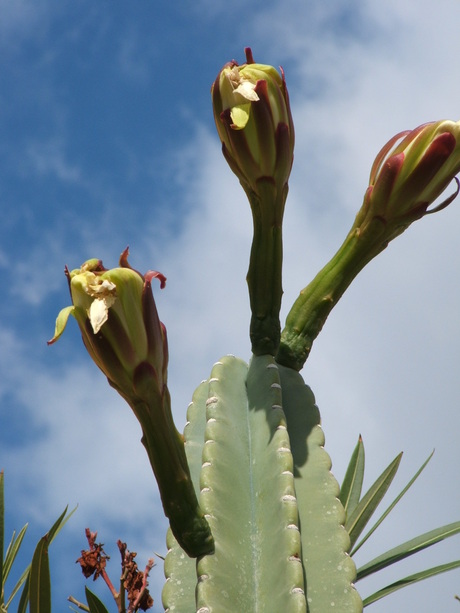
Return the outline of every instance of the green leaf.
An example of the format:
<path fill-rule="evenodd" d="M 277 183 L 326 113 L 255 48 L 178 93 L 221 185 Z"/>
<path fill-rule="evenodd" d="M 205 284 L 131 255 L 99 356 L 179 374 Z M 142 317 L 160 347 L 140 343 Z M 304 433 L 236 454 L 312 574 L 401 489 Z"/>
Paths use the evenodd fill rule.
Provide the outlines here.
<path fill-rule="evenodd" d="M 29 600 L 29 596 L 30 576 L 29 577 L 30 565 L 27 569 L 27 573 L 26 578 L 20 600 L 18 606 L 17 613 L 26 613 Z"/>
<path fill-rule="evenodd" d="M 85 593 L 90 613 L 109 613 L 108 609 L 105 606 L 101 600 L 92 592 L 85 586 Z"/>
<path fill-rule="evenodd" d="M 21 545 L 27 529 L 27 523 L 20 531 L 16 538 L 15 531 L 13 534 L 5 555 L 3 569 L 3 579 L 5 583 L 7 579 L 11 570 L 11 568 L 17 555 Z"/>
<path fill-rule="evenodd" d="M 460 560 L 456 560 L 448 563 L 427 569 L 406 577 L 393 583 L 378 591 L 364 599 L 363 603 L 365 607 L 400 589 L 417 582 L 454 569 L 460 567 Z"/>
<path fill-rule="evenodd" d="M 361 579 L 393 564 L 403 559 L 435 544 L 460 532 L 460 522 L 455 522 L 423 534 L 408 541 L 388 551 L 372 560 L 358 569 L 357 574 L 357 580 Z"/>
<path fill-rule="evenodd" d="M 30 571 L 29 601 L 30 603 L 30 613 L 51 613 L 51 589 L 49 565 L 48 554 L 48 546 L 49 544 L 48 535 L 44 535 L 40 540 L 35 550 L 32 560 Z"/>
<path fill-rule="evenodd" d="M 359 502 L 361 494 L 364 474 L 365 462 L 365 456 L 364 447 L 361 435 L 359 435 L 358 442 L 354 450 L 343 481 L 340 491 L 339 499 L 344 507 L 347 517 L 353 513 Z"/>
<path fill-rule="evenodd" d="M 7 602 L 6 603 L 6 607 L 7 609 L 10 605 L 13 599 L 17 593 L 28 577 L 30 569 L 30 565 L 28 565 L 19 578 L 11 592 Z"/>
<path fill-rule="evenodd" d="M 359 537 L 387 491 L 396 474 L 403 454 L 401 452 L 390 464 L 379 477 L 360 501 L 352 514 L 346 519 L 345 528 L 350 536 L 350 550 Z"/>
<path fill-rule="evenodd" d="M 324 435 L 320 425 L 320 417 L 312 391 L 305 384 L 300 374 L 292 369 L 279 365 L 283 402 L 294 462 L 295 487 L 299 511 L 302 545 L 302 558 L 306 575 L 308 609 L 310 613 L 322 613 L 333 610 L 342 613 L 359 613 L 362 609 L 361 599 L 353 584 L 356 574 L 356 569 L 353 561 L 347 554 L 349 546 L 349 537 L 343 526 L 345 519 L 345 511 L 338 498 L 339 486 L 330 471 L 332 461 L 324 449 Z"/>
<path fill-rule="evenodd" d="M 431 459 L 434 453 L 434 449 L 433 451 L 419 469 L 408 483 L 400 493 L 382 515 L 360 542 L 351 552 L 350 555 L 353 556 L 368 539 L 379 526 L 383 521 L 389 514 L 400 500 L 413 484 Z"/>
<path fill-rule="evenodd" d="M 189 613 L 196 610 L 195 601 L 195 590 L 197 581 L 196 566 L 196 560 L 188 557 L 176 541 L 170 529 L 168 529 L 167 538 L 168 552 L 165 559 L 164 568 L 166 580 L 162 594 L 162 600 L 165 610 L 170 610 L 176 613 Z M 200 486 L 200 475 L 202 463 L 202 453 L 204 442 L 204 435 L 206 424 L 206 404 L 208 397 L 209 381 L 203 381 L 195 391 L 187 411 L 187 423 L 184 430 L 185 450 L 192 480 L 197 496 L 199 498 Z"/>
<path fill-rule="evenodd" d="M 300 537 L 297 520 L 298 513 L 294 487 L 292 457 L 284 418 L 278 369 L 271 356 L 254 356 L 249 369 L 243 361 L 227 355 L 213 367 L 209 384 L 209 398 L 207 404 L 207 420 L 201 477 L 202 486 L 200 504 L 208 518 L 215 541 L 215 553 L 198 559 L 197 610 L 210 610 L 222 613 L 248 612 L 271 613 L 305 613 L 306 607 L 302 567 L 300 559 Z"/>
<path fill-rule="evenodd" d="M 48 550 L 50 544 L 74 512 L 75 509 L 67 516 L 67 506 L 47 534 L 42 537 L 38 543 L 33 556 L 28 579 L 28 595 L 30 606 L 30 613 L 51 613 L 51 586 L 49 565 Z"/>
<path fill-rule="evenodd" d="M 4 473 L 0 470 L 0 609 L 2 605 L 7 610 L 16 594 L 26 579 L 29 571 L 30 566 L 24 571 L 11 592 L 9 597 L 5 603 L 5 593 L 4 588 L 12 566 L 22 543 L 25 533 L 27 529 L 27 525 L 24 526 L 16 537 L 16 533 L 14 531 L 6 551 L 4 555 Z"/>

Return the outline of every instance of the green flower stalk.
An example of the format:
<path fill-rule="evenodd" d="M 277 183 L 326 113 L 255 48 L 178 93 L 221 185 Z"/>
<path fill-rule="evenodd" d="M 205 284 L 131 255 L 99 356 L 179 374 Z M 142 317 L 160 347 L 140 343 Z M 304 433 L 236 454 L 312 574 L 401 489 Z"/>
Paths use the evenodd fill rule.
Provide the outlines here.
<path fill-rule="evenodd" d="M 294 129 L 284 75 L 271 66 L 254 63 L 251 50 L 246 48 L 247 63 L 240 66 L 234 61 L 227 63 L 218 74 L 211 91 L 215 123 L 222 143 L 223 154 L 230 167 L 238 178 L 250 202 L 254 225 L 254 235 L 247 278 L 252 312 L 251 333 L 253 352 L 257 355 L 275 353 L 279 343 L 280 333 L 279 315 L 282 293 L 281 271 L 282 259 L 282 223 L 294 148 Z"/>
<path fill-rule="evenodd" d="M 313 342 L 323 326 L 330 312 L 352 281 L 367 263 L 387 247 L 388 243 L 407 229 L 410 224 L 428 214 L 439 211 L 449 205 L 459 193 L 460 183 L 455 176 L 460 170 L 460 122 L 443 120 L 422 125 L 411 131 L 402 132 L 394 136 L 382 149 L 377 156 L 371 169 L 369 186 L 366 191 L 363 204 L 346 239 L 338 251 L 307 287 L 302 290 L 287 317 L 276 359 L 281 364 L 300 370 L 308 357 Z M 429 208 L 454 178 L 457 185 L 455 192 L 437 206 Z"/>
<path fill-rule="evenodd" d="M 77 320 L 85 346 L 93 360 L 106 376 L 110 384 L 129 404 L 140 423 L 143 434 L 142 439 L 158 484 L 164 510 L 176 539 L 191 558 L 212 551 L 213 542 L 209 527 L 199 507 L 186 458 L 183 438 L 174 425 L 167 382 L 168 349 L 166 329 L 159 319 L 151 287 L 152 279 L 158 278 L 163 288 L 167 279 L 160 273 L 151 270 L 143 276 L 128 264 L 128 248 L 121 255 L 118 268 L 107 270 L 99 259 L 87 260 L 81 268 L 66 272 L 73 304 L 60 312 L 56 321 L 55 335 L 48 344 L 56 342 L 63 332 L 71 314 Z"/>

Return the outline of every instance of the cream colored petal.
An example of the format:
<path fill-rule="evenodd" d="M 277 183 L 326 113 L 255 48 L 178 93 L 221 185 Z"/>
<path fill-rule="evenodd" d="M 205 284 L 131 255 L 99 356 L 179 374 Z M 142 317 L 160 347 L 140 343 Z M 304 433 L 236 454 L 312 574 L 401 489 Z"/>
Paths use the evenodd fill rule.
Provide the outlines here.
<path fill-rule="evenodd" d="M 89 283 L 88 286 L 88 291 L 89 295 L 96 297 L 102 297 L 106 296 L 115 295 L 116 291 L 116 285 L 110 281 L 106 279 L 100 281 L 100 279 L 96 277 L 95 282 Z"/>
<path fill-rule="evenodd" d="M 234 94 L 239 94 L 249 101 L 258 101 L 260 96 L 255 92 L 255 88 L 256 84 L 250 81 L 246 80 L 241 80 L 238 86 L 234 91 Z"/>
<path fill-rule="evenodd" d="M 92 303 L 90 307 L 88 315 L 95 335 L 98 333 L 103 325 L 108 319 L 108 314 L 109 306 L 107 303 L 106 299 L 95 299 Z"/>

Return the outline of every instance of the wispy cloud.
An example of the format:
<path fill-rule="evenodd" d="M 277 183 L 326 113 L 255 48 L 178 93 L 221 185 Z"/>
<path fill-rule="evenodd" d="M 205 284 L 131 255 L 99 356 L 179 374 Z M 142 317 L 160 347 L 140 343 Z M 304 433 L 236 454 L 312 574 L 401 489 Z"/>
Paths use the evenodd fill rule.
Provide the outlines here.
<path fill-rule="evenodd" d="M 459 116 L 460 82 L 454 78 L 460 47 L 457 29 L 459 6 L 452 0 L 430 3 L 389 1 L 384 8 L 359 2 L 328 4 L 293 0 L 265 5 L 244 24 L 254 35 L 257 61 L 282 63 L 286 69 L 297 134 L 296 158 L 285 218 L 285 261 L 283 318 L 298 293 L 340 245 L 362 200 L 373 158 L 385 141 L 396 132 L 430 119 Z M 460 459 L 457 439 L 458 355 L 460 328 L 456 314 L 460 291 L 455 262 L 460 261 L 460 209 L 456 202 L 445 211 L 417 223 L 362 273 L 335 309 L 315 345 L 303 374 L 317 396 L 336 475 L 341 478 L 359 432 L 364 435 L 370 481 L 403 448 L 408 466 L 402 486 L 435 445 L 437 452 L 418 492 L 385 534 L 397 543 L 419 532 L 458 518 L 459 505 L 452 488 Z M 20 333 L 1 330 L 2 357 L 0 391 L 27 416 L 36 436 L 2 452 L 15 486 L 14 496 L 21 508 L 33 508 L 34 519 L 44 525 L 53 520 L 62 505 L 79 501 L 78 526 L 87 521 L 108 542 L 114 526 L 123 522 L 151 535 L 152 521 L 161 522 L 162 513 L 134 417 L 87 358 L 71 358 L 73 343 L 81 343 L 74 333 L 60 340 L 66 348 L 56 369 L 32 364 Z M 164 211 L 144 207 L 139 231 L 130 233 L 133 265 L 141 270 L 156 268 L 169 277 L 165 291 L 154 290 L 159 312 L 168 329 L 171 353 L 170 384 L 178 429 L 184 426 L 185 410 L 195 386 L 208 375 L 214 361 L 230 352 L 249 359 L 247 288 L 245 283 L 251 236 L 251 212 L 238 182 L 225 165 L 216 136 L 196 120 L 185 147 L 182 141 L 174 163 L 174 197 L 163 196 Z M 8 290 L 38 307 L 50 289 L 65 284 L 60 265 L 57 277 L 47 264 L 50 259 L 77 266 L 83 242 L 92 250 L 86 256 L 112 254 L 106 264 L 113 266 L 124 244 L 120 244 L 123 227 L 112 230 L 114 210 L 121 206 L 122 197 L 90 184 L 86 174 L 73 159 L 61 137 L 30 141 L 28 167 L 45 178 L 90 190 L 106 208 L 96 229 L 89 223 L 70 247 L 59 220 L 51 219 L 42 244 L 28 249 L 20 263 L 7 262 L 28 285 L 11 283 Z M 129 39 L 118 60 L 132 75 L 139 48 Z M 394 598 L 400 610 L 408 610 L 415 604 L 414 592 Z M 33 19 L 31 4 L 17 2 L 17 20 Z M 417 602 L 434 602 L 431 586 L 417 588 Z M 386 536 L 378 537 L 373 553 L 380 553 L 388 544 Z M 440 561 L 457 556 L 452 546 Z M 392 607 L 374 605 L 376 613 Z M 26 276 L 35 267 L 42 275 Z M 156 542 L 164 542 L 160 530 Z"/>
<path fill-rule="evenodd" d="M 81 181 L 82 175 L 81 170 L 76 164 L 69 161 L 65 149 L 64 139 L 55 137 L 42 142 L 33 141 L 28 144 L 27 153 L 31 168 L 39 175 L 50 175 L 50 179 L 55 179 L 60 181 L 73 183 Z"/>

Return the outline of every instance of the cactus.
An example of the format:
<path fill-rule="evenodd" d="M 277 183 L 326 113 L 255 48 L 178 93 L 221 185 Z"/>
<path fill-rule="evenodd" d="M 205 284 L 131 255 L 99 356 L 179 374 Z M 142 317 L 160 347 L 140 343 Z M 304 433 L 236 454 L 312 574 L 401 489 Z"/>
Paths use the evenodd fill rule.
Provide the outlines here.
<path fill-rule="evenodd" d="M 215 362 L 209 377 L 197 387 L 188 410 L 183 438 L 177 431 L 172 420 L 167 383 L 168 349 L 166 331 L 157 314 L 150 283 L 154 275 L 165 280 L 158 272 L 141 275 L 129 267 L 125 250 L 118 269 L 106 271 L 99 259 L 89 260 L 81 269 L 68 273 L 73 304 L 60 314 L 52 343 L 60 337 L 70 314 L 76 317 L 88 350 L 113 387 L 127 400 L 141 424 L 144 444 L 159 485 L 164 510 L 169 520 L 163 605 L 169 613 L 325 613 L 333 611 L 354 613 L 405 584 L 460 566 L 459 560 L 419 573 L 389 586 L 362 600 L 354 583 L 372 573 L 460 531 L 460 521 L 419 536 L 356 569 L 352 556 L 375 530 L 422 471 L 423 466 L 357 546 L 356 541 L 385 494 L 400 464 L 398 455 L 363 497 L 364 447 L 360 438 L 341 488 L 334 478 L 314 395 L 299 374 L 328 315 L 359 271 L 413 222 L 448 205 L 458 193 L 460 185 L 455 176 L 460 169 L 460 122 L 433 122 L 393 137 L 377 156 L 361 208 L 341 248 L 302 292 L 289 312 L 283 331 L 279 319 L 282 291 L 282 224 L 294 147 L 294 131 L 284 73 L 255 62 L 249 48 L 243 67 L 233 61 L 223 67 L 212 87 L 213 113 L 225 157 L 246 193 L 253 213 L 254 235 L 247 276 L 251 310 L 250 335 L 253 353 L 249 363 L 230 355 Z M 457 191 L 435 208 L 428 208 L 455 177 Z"/>
<path fill-rule="evenodd" d="M 165 561 L 166 582 L 163 593 L 164 610 L 183 612 L 195 610 L 196 591 L 196 610 L 225 612 L 246 611 L 300 613 L 308 611 L 321 612 L 333 607 L 340 611 L 362 611 L 362 602 L 352 583 L 357 575 L 354 563 L 347 553 L 349 537 L 343 526 L 346 512 L 338 499 L 339 487 L 330 472 L 331 462 L 323 447 L 324 437 L 313 395 L 297 372 L 277 364 L 272 356 L 253 356 L 249 368 L 243 361 L 228 355 L 214 365 L 209 380 L 199 386 L 189 407 L 185 432 L 187 456 L 201 505 L 210 524 L 215 544 L 215 553 L 201 557 L 198 562 L 186 557 L 171 535 L 167 536 L 169 551 Z"/>

